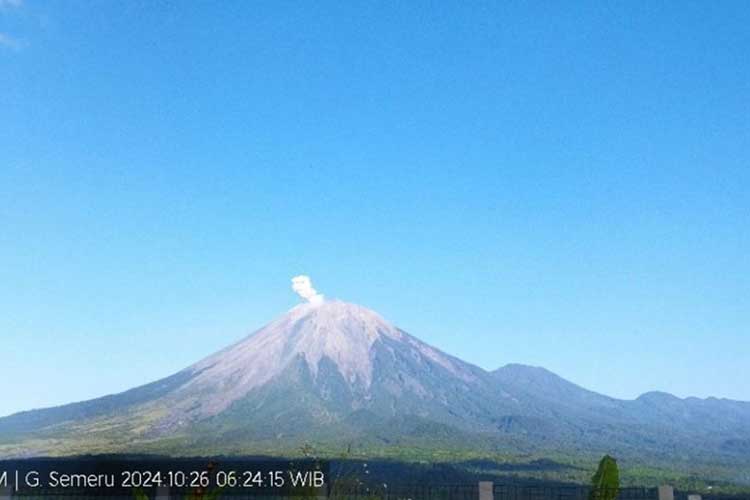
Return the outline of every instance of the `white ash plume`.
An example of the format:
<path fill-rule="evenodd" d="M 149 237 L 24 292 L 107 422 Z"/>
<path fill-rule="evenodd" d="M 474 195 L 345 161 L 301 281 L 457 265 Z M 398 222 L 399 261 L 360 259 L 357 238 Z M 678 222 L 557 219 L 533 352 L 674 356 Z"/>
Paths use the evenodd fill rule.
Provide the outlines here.
<path fill-rule="evenodd" d="M 321 304 L 324 300 L 324 296 L 320 294 L 313 288 L 311 280 L 309 276 L 303 275 L 292 277 L 292 290 L 298 294 L 302 298 L 313 304 Z"/>

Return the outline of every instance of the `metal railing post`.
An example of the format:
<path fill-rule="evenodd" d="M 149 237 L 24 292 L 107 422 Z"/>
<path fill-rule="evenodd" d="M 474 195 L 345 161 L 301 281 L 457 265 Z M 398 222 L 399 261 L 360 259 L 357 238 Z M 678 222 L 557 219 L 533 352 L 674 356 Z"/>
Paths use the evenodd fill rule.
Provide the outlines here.
<path fill-rule="evenodd" d="M 494 483 L 491 481 L 479 481 L 479 500 L 494 500 Z"/>
<path fill-rule="evenodd" d="M 674 488 L 669 485 L 663 485 L 658 487 L 658 500 L 674 500 Z"/>

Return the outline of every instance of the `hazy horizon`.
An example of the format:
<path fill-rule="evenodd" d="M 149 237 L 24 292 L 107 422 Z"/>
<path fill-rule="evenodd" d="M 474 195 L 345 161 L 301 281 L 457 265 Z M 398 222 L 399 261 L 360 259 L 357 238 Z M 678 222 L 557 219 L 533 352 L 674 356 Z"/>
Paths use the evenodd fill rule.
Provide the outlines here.
<path fill-rule="evenodd" d="M 200 359 L 195 359 L 182 366 L 171 370 L 160 375 L 152 375 L 157 378 L 146 379 L 134 382 L 121 388 L 98 394 L 93 394 L 82 399 L 65 401 L 32 408 L 24 408 L 6 413 L 0 413 L 0 417 L 23 411 L 61 405 L 118 393 L 173 374 L 182 369 L 199 361 Z M 550 370 L 556 374 L 586 389 L 593 390 L 602 394 L 624 400 L 632 400 L 647 392 L 669 392 L 658 387 L 654 387 L 629 397 L 620 397 L 593 389 L 565 376 L 564 374 Z M 465 359 L 441 348 L 447 354 L 458 357 L 464 361 L 475 365 L 487 371 L 492 371 L 509 364 L 517 364 L 533 366 L 549 369 L 549 367 L 517 361 L 507 361 L 495 366 L 483 366 L 469 359 Z M 201 359 L 215 353 L 249 335 L 253 334 L 276 318 L 274 317 L 256 328 L 253 328 L 251 332 L 246 332 L 231 340 L 226 344 L 206 353 Z M 718 397 L 712 394 L 704 396 L 697 396 L 693 394 L 682 395 L 671 393 L 680 398 L 695 397 Z M 350 302 L 337 297 L 325 297 L 325 301 L 339 301 Z M 295 307 L 306 303 L 305 299 L 301 299 L 290 307 L 289 311 Z M 282 311 L 277 316 L 284 315 L 288 311 Z M 409 331 L 408 333 L 419 337 L 419 335 Z M 733 399 L 719 397 L 721 399 Z M 399 326 L 397 322 L 393 325 Z"/>

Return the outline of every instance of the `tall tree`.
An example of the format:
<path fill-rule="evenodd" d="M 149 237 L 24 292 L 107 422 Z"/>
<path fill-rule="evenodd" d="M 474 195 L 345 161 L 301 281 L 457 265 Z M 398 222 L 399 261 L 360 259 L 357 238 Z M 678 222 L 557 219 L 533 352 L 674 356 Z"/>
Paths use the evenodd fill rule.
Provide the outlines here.
<path fill-rule="evenodd" d="M 619 472 L 616 459 L 606 454 L 601 460 L 599 464 L 598 469 L 592 478 L 592 489 L 589 498 L 592 500 L 615 500 L 619 491 Z"/>

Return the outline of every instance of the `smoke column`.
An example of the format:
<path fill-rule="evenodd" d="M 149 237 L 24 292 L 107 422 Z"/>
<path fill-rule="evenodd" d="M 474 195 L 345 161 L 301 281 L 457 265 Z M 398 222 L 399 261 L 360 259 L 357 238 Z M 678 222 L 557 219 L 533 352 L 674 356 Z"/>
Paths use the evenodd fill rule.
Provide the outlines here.
<path fill-rule="evenodd" d="M 302 298 L 313 304 L 321 304 L 324 300 L 324 296 L 320 294 L 313 288 L 311 280 L 307 275 L 300 275 L 292 278 L 292 290 Z"/>

